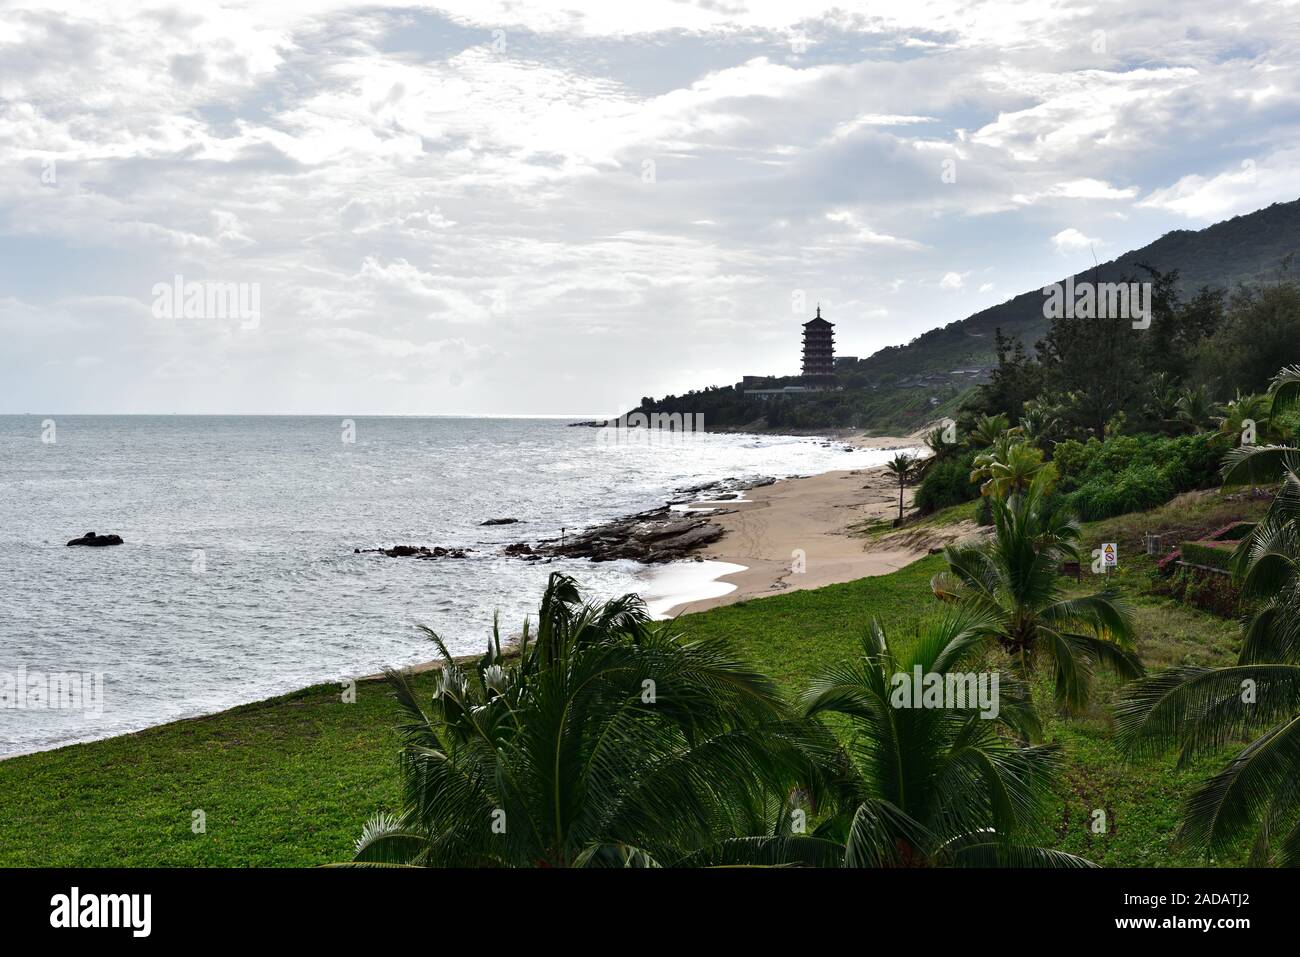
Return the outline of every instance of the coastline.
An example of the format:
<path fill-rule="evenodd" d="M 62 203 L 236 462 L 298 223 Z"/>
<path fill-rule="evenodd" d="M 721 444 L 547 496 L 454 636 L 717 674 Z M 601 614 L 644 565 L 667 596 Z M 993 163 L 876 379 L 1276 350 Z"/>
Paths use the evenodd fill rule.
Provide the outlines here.
<path fill-rule="evenodd" d="M 587 529 L 562 548 L 551 541 L 539 542 L 531 557 L 567 555 L 600 561 L 622 556 L 630 546 L 643 552 L 645 585 L 639 590 L 653 618 L 664 620 L 754 598 L 826 586 L 894 572 L 929 554 L 932 550 L 976 533 L 974 526 L 959 524 L 921 534 L 902 532 L 871 535 L 866 526 L 891 522 L 898 515 L 898 488 L 883 464 L 749 483 L 718 479 L 656 508 Z M 818 433 L 814 436 L 860 449 L 914 451 L 922 448 L 926 427 L 906 436 L 869 436 L 853 429 Z M 441 667 L 441 658 L 406 666 L 401 670 L 417 675 Z M 910 484 L 904 491 L 904 509 L 911 508 L 915 490 Z M 649 527 L 651 546 L 637 545 L 635 538 Z M 383 680 L 382 673 L 356 678 L 360 681 Z"/>
<path fill-rule="evenodd" d="M 651 512 L 622 518 L 599 528 L 614 531 L 621 546 L 630 541 L 627 531 L 641 523 L 689 523 L 697 543 L 681 542 L 646 567 L 643 594 L 655 618 L 665 619 L 747 599 L 811 588 L 892 572 L 927 554 L 927 549 L 914 543 L 898 546 L 849 527 L 893 517 L 897 509 L 897 486 L 890 483 L 882 465 L 780 479 L 720 480 L 680 492 L 676 499 Z M 4 754 L 0 760 L 143 733 L 153 728 L 202 720 L 257 701 L 170 719 L 133 730 Z M 829 443 L 886 451 L 916 448 L 922 435 L 878 437 L 842 433 L 818 435 Z M 441 667 L 441 659 L 403 665 L 399 670 L 418 675 Z M 805 570 L 795 573 L 791 559 L 795 548 L 806 554 Z M 360 683 L 383 681 L 382 673 L 360 673 L 352 679 Z M 513 635 L 505 654 L 517 652 Z M 536 559 L 558 555 L 558 551 L 536 555 Z M 476 653 L 456 660 L 476 660 Z"/>
<path fill-rule="evenodd" d="M 893 521 L 898 515 L 898 486 L 882 465 L 859 469 L 841 470 L 784 480 L 748 490 L 742 499 L 719 504 L 727 507 L 704 516 L 722 531 L 720 539 L 697 550 L 693 561 L 704 563 L 700 574 L 719 569 L 710 579 L 717 587 L 714 593 L 701 596 L 685 595 L 677 602 L 660 602 L 655 609 L 663 617 L 675 617 L 754 598 L 819 587 L 891 573 L 929 554 L 932 550 L 974 533 L 974 528 L 960 525 L 918 533 L 870 534 L 868 528 Z M 910 436 L 890 437 L 851 436 L 837 439 L 860 447 L 885 450 L 918 448 L 923 431 Z M 904 507 L 910 507 L 915 490 L 910 486 L 904 490 Z M 651 576 L 672 574 L 655 570 Z"/>

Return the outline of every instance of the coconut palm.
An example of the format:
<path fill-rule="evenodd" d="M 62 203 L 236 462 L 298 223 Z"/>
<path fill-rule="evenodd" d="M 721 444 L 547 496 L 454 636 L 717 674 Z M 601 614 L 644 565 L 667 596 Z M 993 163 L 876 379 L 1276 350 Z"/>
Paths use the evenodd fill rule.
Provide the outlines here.
<path fill-rule="evenodd" d="M 426 711 L 403 673 L 387 675 L 405 716 L 401 762 L 404 801 L 398 814 L 377 814 L 367 825 L 356 847 L 355 862 L 436 866 L 650 866 L 678 863 L 731 837 L 766 833 L 773 811 L 796 782 L 813 795 L 820 793 L 817 760 L 834 754 L 830 737 L 789 715 L 771 682 L 739 662 L 716 640 L 689 641 L 649 620 L 639 597 L 631 594 L 603 604 L 583 604 L 573 579 L 552 573 L 542 600 L 535 637 L 525 628 L 518 663 L 506 662 L 496 633 L 472 675 L 454 661 L 433 632 L 445 660 Z"/>
<path fill-rule="evenodd" d="M 1011 429 L 1009 419 L 1004 415 L 999 414 L 994 416 L 982 415 L 975 420 L 968 434 L 968 443 L 972 449 L 985 449 L 991 447 L 1005 434 L 1009 431 L 1017 431 Z"/>
<path fill-rule="evenodd" d="M 1184 428 L 1193 433 L 1203 430 L 1212 417 L 1212 406 L 1204 388 L 1186 388 L 1181 391 L 1176 402 L 1176 419 Z"/>
<path fill-rule="evenodd" d="M 1270 401 L 1268 396 L 1257 394 L 1244 395 L 1238 390 L 1235 397 L 1220 406 L 1220 414 L 1213 418 L 1217 425 L 1216 434 L 1231 438 L 1236 445 L 1256 445 L 1260 439 L 1266 439 L 1271 435 L 1270 420 Z M 1247 441 L 1253 432 L 1253 440 Z"/>
<path fill-rule="evenodd" d="M 1045 486 L 1050 489 L 1059 474 L 1052 463 L 1044 462 L 1043 452 L 1013 434 L 1004 433 L 989 450 L 975 457 L 970 477 L 971 483 L 980 483 L 981 495 L 1001 498 L 1026 491 L 1035 478 L 1041 476 Z"/>
<path fill-rule="evenodd" d="M 1224 852 L 1251 841 L 1250 863 L 1300 866 L 1300 449 L 1281 446 L 1234 449 L 1226 458 L 1224 487 L 1268 478 L 1282 483 L 1266 516 L 1238 546 L 1233 557 L 1233 572 L 1252 611 L 1245 620 L 1237 665 L 1221 668 L 1175 667 L 1131 686 L 1115 709 L 1120 740 L 1130 754 L 1140 756 L 1178 747 L 1180 766 L 1206 751 L 1249 737 L 1252 741 L 1191 794 L 1178 835 L 1179 842 L 1208 854 Z M 1288 367 L 1274 379 L 1269 413 L 1276 417 L 1300 401 L 1300 367 Z"/>
<path fill-rule="evenodd" d="M 949 546 L 944 553 L 949 568 L 932 579 L 932 591 L 941 599 L 986 613 L 994 622 L 989 633 L 1007 650 L 1021 675 L 1028 677 L 1040 657 L 1052 660 L 1058 705 L 1076 711 L 1086 706 L 1096 666 L 1106 665 L 1125 677 L 1138 677 L 1143 671 L 1133 649 L 1132 612 L 1110 588 L 1087 596 L 1066 596 L 1058 568 L 1065 559 L 1079 561 L 1077 520 L 1048 501 L 1049 473 L 1041 473 L 1019 494 L 990 499 L 996 534 L 988 543 Z"/>
<path fill-rule="evenodd" d="M 1179 425 L 1178 412 L 1179 393 L 1175 380 L 1167 372 L 1160 372 L 1153 375 L 1147 395 L 1146 412 L 1154 419 L 1160 422 L 1166 431 L 1175 431 Z"/>
<path fill-rule="evenodd" d="M 955 440 L 949 441 L 949 428 L 944 426 L 936 426 L 927 432 L 923 441 L 930 454 L 916 462 L 914 473 L 917 478 L 924 478 L 935 464 L 953 457 L 960 451 L 960 446 Z"/>
<path fill-rule="evenodd" d="M 1019 431 L 1031 445 L 1044 450 L 1050 442 L 1050 438 L 1060 426 L 1060 408 L 1046 399 L 1040 397 L 1025 402 L 1023 407 L 1024 411 L 1019 421 Z"/>
<path fill-rule="evenodd" d="M 1024 684 L 1000 674 L 995 696 L 996 714 L 972 700 L 945 700 L 940 707 L 920 707 L 899 693 L 917 669 L 943 683 L 972 674 L 992 620 L 984 609 L 956 608 L 922 629 L 915 639 L 894 644 L 876 622 L 863 638 L 860 656 L 817 677 L 802 699 L 808 717 L 836 716 L 847 721 L 850 731 L 843 758 L 851 784 L 838 812 L 811 840 L 825 845 L 826 863 L 837 861 L 845 866 L 1000 866 L 1067 867 L 1091 866 L 1079 857 L 1032 846 L 1028 841 L 1050 796 L 1058 758 L 1057 745 L 1022 747 L 1013 740 L 1039 732 Z M 982 672 L 988 689 L 993 672 Z"/>
<path fill-rule="evenodd" d="M 885 464 L 886 469 L 897 479 L 899 490 L 899 520 L 903 519 L 904 503 L 904 489 L 908 481 L 914 477 L 917 461 L 916 457 L 909 454 L 900 452 Z"/>

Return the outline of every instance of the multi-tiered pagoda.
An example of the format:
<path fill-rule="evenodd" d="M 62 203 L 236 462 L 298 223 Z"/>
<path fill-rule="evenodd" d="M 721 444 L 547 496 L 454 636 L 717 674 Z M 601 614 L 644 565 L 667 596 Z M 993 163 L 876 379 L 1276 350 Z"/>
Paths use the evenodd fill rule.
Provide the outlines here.
<path fill-rule="evenodd" d="M 818 304 L 816 317 L 803 325 L 803 356 L 802 375 L 809 384 L 825 384 L 834 379 L 834 325 L 821 317 Z"/>

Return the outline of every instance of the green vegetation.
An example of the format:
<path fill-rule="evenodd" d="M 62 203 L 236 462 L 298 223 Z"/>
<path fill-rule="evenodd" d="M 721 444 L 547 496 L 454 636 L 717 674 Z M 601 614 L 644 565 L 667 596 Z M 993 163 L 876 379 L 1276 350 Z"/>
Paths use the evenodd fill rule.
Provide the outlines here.
<path fill-rule="evenodd" d="M 1232 853 L 1250 847 L 1249 863 L 1300 866 L 1300 718 L 1300 497 L 1300 449 L 1282 446 L 1240 449 L 1229 458 L 1224 485 L 1254 482 L 1262 471 L 1274 471 L 1282 486 L 1266 515 L 1236 547 L 1232 565 L 1251 608 L 1236 665 L 1228 667 L 1184 666 L 1153 675 L 1126 690 L 1116 709 L 1121 744 L 1134 753 L 1153 753 L 1177 747 L 1181 761 L 1219 750 L 1245 736 L 1256 736 L 1192 793 L 1178 833 L 1182 844 L 1210 853 Z M 1272 391 L 1271 413 L 1275 418 L 1300 402 L 1300 367 L 1292 366 L 1277 374 Z"/>
<path fill-rule="evenodd" d="M 1063 477 L 1059 487 L 1071 509 L 1085 520 L 1095 520 L 1155 507 L 1186 491 L 1214 486 L 1218 480 L 1218 465 L 1230 444 L 1221 436 L 1209 432 L 1174 438 L 1151 435 L 1114 435 L 1103 442 L 1091 437 L 1085 444 L 1072 439 L 1060 442 L 1053 448 L 1053 460 Z"/>
<path fill-rule="evenodd" d="M 1179 547 L 1182 559 L 1189 563 L 1219 570 L 1226 572 L 1230 571 L 1232 558 L 1234 549 L 1231 544 L 1208 541 L 1184 542 Z"/>
<path fill-rule="evenodd" d="M 904 490 L 909 481 L 915 477 L 917 466 L 917 459 L 912 455 L 905 453 L 898 453 L 886 463 L 885 468 L 898 483 L 899 493 L 898 510 L 898 519 L 902 520 L 904 511 Z"/>
<path fill-rule="evenodd" d="M 711 387 L 656 399 L 644 396 L 635 412 L 701 414 L 706 428 L 713 430 L 784 431 L 792 432 L 838 428 L 866 429 L 877 434 L 907 433 L 940 416 L 953 414 L 970 388 L 970 382 L 957 380 L 920 384 L 881 383 L 849 368 L 836 374 L 840 390 L 767 398 L 744 395 L 733 386 Z M 773 377 L 763 382 L 761 388 L 776 389 L 803 384 L 800 376 Z"/>
<path fill-rule="evenodd" d="M 843 751 L 849 781 L 837 813 L 807 840 L 828 847 L 830 862 L 848 866 L 1000 866 L 1067 867 L 1090 866 L 1084 859 L 1028 843 L 1040 830 L 1041 816 L 1049 804 L 1061 752 L 1057 745 L 1020 746 L 1039 730 L 1027 687 L 1007 680 L 995 689 L 966 685 L 960 698 L 935 708 L 917 707 L 923 689 L 910 686 L 913 673 L 960 681 L 981 664 L 979 654 L 997 617 L 991 611 L 970 606 L 954 610 L 907 639 L 892 642 L 878 623 L 866 631 L 858 657 L 820 673 L 803 697 L 806 716 L 839 718 L 852 744 Z"/>
<path fill-rule="evenodd" d="M 389 674 L 404 715 L 401 769 L 404 797 L 400 814 L 379 813 L 368 823 L 355 854 L 357 862 L 452 866 L 682 866 L 733 855 L 732 837 L 775 834 L 786 797 L 796 784 L 819 796 L 832 769 L 833 739 L 793 717 L 771 681 L 737 660 L 722 639 L 683 641 L 670 625 L 652 624 L 635 594 L 598 605 L 582 604 L 574 579 L 554 572 L 542 599 L 534 642 L 525 624 L 518 662 L 505 662 L 496 640 L 471 672 L 456 663 L 441 644 L 443 666 L 427 712 L 403 675 Z"/>
<path fill-rule="evenodd" d="M 368 818 L 377 810 L 398 814 L 401 804 L 399 709 L 385 682 L 359 683 L 355 703 L 344 703 L 337 685 L 322 685 L 283 697 L 126 736 L 1 761 L 0 865 L 258 865 L 305 866 L 347 860 Z M 1068 718 L 1055 714 L 1051 675 L 1040 675 L 1032 686 L 1045 742 L 1060 746 L 1060 775 L 1035 842 L 1109 866 L 1191 865 L 1201 858 L 1171 844 L 1184 797 L 1220 755 L 1208 755 L 1181 769 L 1164 759 L 1127 763 L 1114 742 L 1109 705 L 1121 685 L 1117 677 L 1099 672 L 1086 713 Z M 944 606 L 930 595 L 930 579 L 945 567 L 941 556 L 931 556 L 889 575 L 734 604 L 677 620 L 692 639 L 727 639 L 737 655 L 773 680 L 790 701 L 807 690 L 812 676 L 860 656 L 865 623 L 878 619 L 889 634 L 912 635 L 944 615 Z M 1218 666 L 1234 659 L 1237 625 L 1147 592 L 1152 559 L 1139 553 L 1142 533 L 1180 522 L 1179 534 L 1198 535 L 1256 513 L 1259 503 L 1226 501 L 1202 492 L 1152 513 L 1138 513 L 1083 528 L 1084 550 L 1104 540 L 1121 542 L 1123 569 L 1111 582 L 1132 606 L 1138 653 L 1149 670 L 1179 665 Z M 409 679 L 414 697 L 431 700 L 439 676 L 427 672 Z M 969 517 L 969 505 L 926 519 L 939 525 Z M 192 833 L 192 813 L 204 809 L 207 833 Z M 1107 814 L 1105 833 L 1092 832 L 1094 810 Z M 1240 862 L 1245 852 L 1214 859 L 1221 863 Z"/>
<path fill-rule="evenodd" d="M 932 588 L 937 597 L 990 617 L 987 635 L 997 640 L 1022 678 L 1030 679 L 1042 658 L 1050 660 L 1054 674 L 1056 703 L 1077 713 L 1088 703 L 1095 668 L 1102 664 L 1131 679 L 1143 673 L 1134 651 L 1132 613 L 1112 589 L 1088 595 L 1067 595 L 1060 576 L 1064 560 L 1080 561 L 1078 546 L 1080 530 L 1072 515 L 1049 503 L 1052 473 L 1040 470 L 1025 492 L 1009 487 L 1007 496 L 992 499 L 995 534 L 987 543 L 948 547 L 943 553 L 949 569 L 934 578 Z"/>
<path fill-rule="evenodd" d="M 1094 347 L 1062 364 L 1046 409 L 1061 405 L 1084 422 L 1090 433 L 1102 439 L 1106 423 L 1121 409 L 1132 415 L 1153 374 L 1165 373 L 1181 387 L 1203 388 L 1207 401 L 1230 399 L 1232 390 L 1260 391 L 1279 367 L 1297 360 L 1294 344 L 1300 340 L 1300 291 L 1288 279 L 1292 257 L 1300 248 L 1300 202 L 1274 205 L 1197 231 L 1175 230 L 1150 244 L 1074 276 L 1076 282 L 1156 281 L 1155 310 L 1150 330 L 1132 330 L 1127 322 L 1113 323 L 1103 336 L 1098 319 L 1052 326 L 1044 316 L 1044 296 L 1038 288 L 924 334 L 905 345 L 887 347 L 855 363 L 836 368 L 842 392 L 766 400 L 743 396 L 731 385 L 641 401 L 640 411 L 703 413 L 708 429 L 794 429 L 856 428 L 881 433 L 909 431 L 943 416 L 957 417 L 961 404 L 972 399 L 972 373 L 994 369 L 1029 372 L 1030 379 L 1014 373 L 1003 385 L 996 407 L 1020 418 L 1025 403 L 1043 392 L 1045 383 L 1031 380 L 1056 365 L 1055 348 L 1076 334 L 1091 338 Z M 801 384 L 798 375 L 767 379 L 769 389 Z M 791 327 L 791 365 L 794 360 L 798 329 Z M 851 324 L 855 317 L 845 315 L 831 320 Z M 1170 409 L 1180 396 L 1175 388 Z"/>
<path fill-rule="evenodd" d="M 544 599 L 535 643 L 527 634 L 516 665 L 505 660 L 496 637 L 476 667 L 448 663 L 440 673 L 394 678 L 396 691 L 363 682 L 353 703 L 328 686 L 135 735 L 0 761 L 0 865 L 316 864 L 342 861 L 381 862 L 642 866 L 732 863 L 879 864 L 1141 865 L 1300 862 L 1299 665 L 1300 449 L 1245 446 L 1228 456 L 1228 485 L 1281 481 L 1281 492 L 1235 548 L 1231 565 L 1253 612 L 1243 636 L 1234 622 L 1183 603 L 1143 549 L 1143 536 L 1155 530 L 1194 543 L 1266 509 L 1253 495 L 1195 492 L 1145 512 L 1127 512 L 1080 528 L 1068 514 L 1070 497 L 1087 485 L 1088 443 L 1077 443 L 1045 465 L 1035 423 L 978 417 L 969 433 L 989 451 L 979 456 L 993 536 L 986 544 L 950 549 L 887 576 L 740 603 L 652 627 L 634 600 L 585 607 L 570 580 L 555 578 Z M 883 717 L 885 677 L 915 663 L 936 672 L 995 670 L 1007 675 L 1001 720 L 991 723 L 959 708 Z M 1108 436 L 1092 454 L 1116 454 L 1124 437 L 1130 454 L 1177 472 L 1214 447 L 1206 432 L 1183 436 Z M 1126 561 L 1101 591 L 1058 575 L 1064 560 L 1085 555 L 1103 541 L 1118 541 Z M 1273 427 L 1292 416 L 1300 393 L 1300 368 L 1278 375 L 1267 411 Z M 972 503 L 920 519 L 936 526 L 970 518 Z M 497 810 L 516 825 L 504 843 L 490 838 Z M 927 479 L 971 452 L 953 449 L 927 467 Z M 1187 400 L 1181 429 L 1206 418 Z M 663 683 L 654 702 L 643 699 L 647 679 Z M 1126 687 L 1142 662 L 1150 676 Z"/>
<path fill-rule="evenodd" d="M 205 717 L 168 724 L 135 734 L 0 761 L 0 866 L 309 866 L 346 859 L 364 821 L 375 806 L 394 805 L 399 795 L 396 759 L 400 744 L 393 699 L 384 683 L 370 682 L 358 684 L 355 703 L 345 703 L 339 685 L 319 685 L 296 693 Z M 425 674 L 414 680 L 419 693 L 430 694 L 436 676 Z M 206 833 L 194 833 L 196 811 L 203 811 Z"/>

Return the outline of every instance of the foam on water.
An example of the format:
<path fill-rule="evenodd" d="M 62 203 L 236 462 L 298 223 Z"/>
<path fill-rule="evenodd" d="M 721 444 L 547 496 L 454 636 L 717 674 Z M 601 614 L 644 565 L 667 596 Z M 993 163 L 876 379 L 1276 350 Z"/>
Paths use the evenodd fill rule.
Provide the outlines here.
<path fill-rule="evenodd" d="M 356 418 L 356 443 L 344 444 L 340 419 L 320 417 L 56 417 L 56 443 L 42 443 L 42 416 L 0 416 L 0 674 L 52 672 L 104 673 L 104 714 L 34 708 L 0 708 L 0 756 L 110 735 L 245 703 L 292 689 L 430 659 L 435 651 L 414 625 L 424 622 L 442 634 L 455 654 L 480 650 L 496 609 L 511 632 L 534 607 L 550 571 L 575 574 L 595 599 L 647 587 L 643 567 L 629 562 L 532 564 L 499 555 L 504 543 L 533 541 L 662 504 L 678 489 L 727 477 L 787 476 L 877 464 L 892 454 L 785 436 L 692 434 L 668 436 L 568 427 L 562 422 L 534 419 Z M 464 560 L 414 561 L 352 551 L 398 542 L 471 548 Z M 68 549 L 64 542 L 89 530 L 123 535 L 124 546 Z M 483 527 L 481 521 L 498 517 L 520 518 L 520 524 Z"/>

